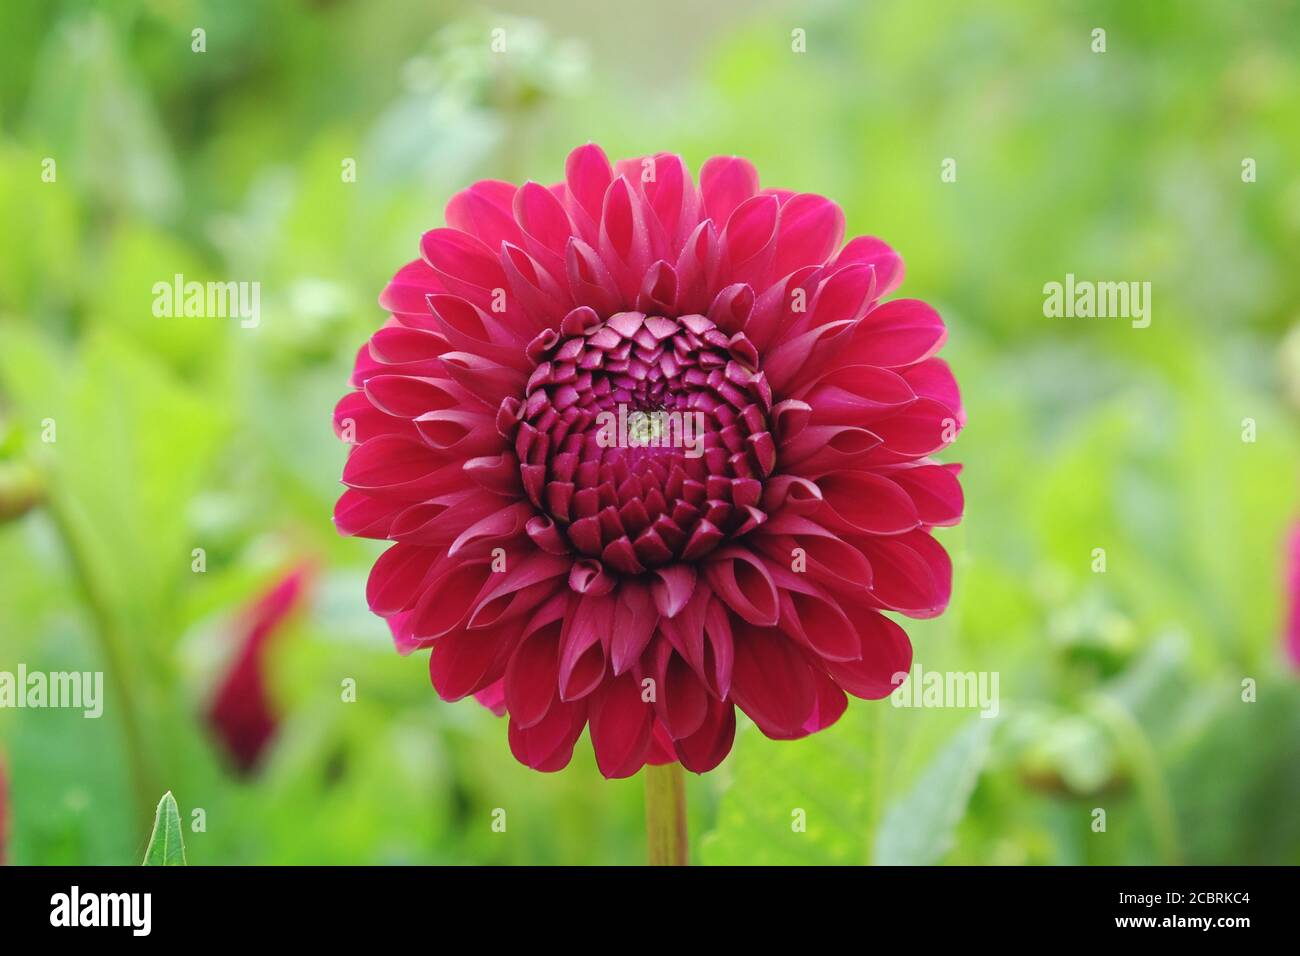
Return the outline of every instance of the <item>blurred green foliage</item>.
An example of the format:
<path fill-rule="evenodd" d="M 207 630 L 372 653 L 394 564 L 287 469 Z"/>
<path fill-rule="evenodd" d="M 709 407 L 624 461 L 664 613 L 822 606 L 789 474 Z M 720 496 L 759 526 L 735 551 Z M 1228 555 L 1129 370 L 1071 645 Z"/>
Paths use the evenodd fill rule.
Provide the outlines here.
<path fill-rule="evenodd" d="M 908 627 L 925 669 L 999 672 L 1000 717 L 855 702 L 837 726 L 800 743 L 773 743 L 743 724 L 731 759 L 689 788 L 693 850 L 703 862 L 1300 863 L 1300 691 L 1281 654 L 1281 537 L 1294 514 L 1298 448 L 1278 344 L 1300 317 L 1300 17 L 1290 3 L 962 3 L 670 4 L 509 4 L 498 14 L 450 3 L 18 0 L 0 8 L 0 479 L 44 474 L 46 501 L 0 526 L 0 669 L 97 670 L 116 652 L 123 681 L 98 722 L 71 710 L 0 711 L 0 745 L 12 778 L 12 862 L 118 864 L 142 859 L 156 794 L 172 789 L 187 825 L 202 808 L 207 828 L 184 834 L 190 863 L 627 863 L 644 858 L 639 781 L 603 782 L 584 743 L 566 773 L 535 775 L 509 757 L 504 724 L 473 703 L 438 703 L 419 659 L 401 659 L 364 604 L 364 579 L 378 544 L 335 537 L 329 519 L 344 453 L 328 423 L 356 350 L 383 317 L 374 299 L 453 191 L 480 177 L 559 180 L 568 149 L 593 138 L 614 157 L 678 150 L 694 167 L 715 152 L 751 157 L 769 184 L 824 193 L 844 205 L 851 232 L 884 236 L 908 261 L 904 293 L 934 302 L 952 326 L 947 356 L 961 380 L 971 422 L 952 456 L 963 462 L 968 518 L 941 538 L 954 555 L 957 589 L 948 615 Z M 232 775 L 203 727 L 202 712 L 231 645 L 234 613 L 287 566 L 306 558 L 321 568 L 310 606 L 276 645 L 270 668 L 283 726 L 262 770 L 248 779 Z M 1153 283 L 1153 324 L 1043 318 L 1042 286 L 1065 276 Z M 262 283 L 262 323 L 153 317 L 152 286 L 179 273 L 190 279 Z M 117 695 L 128 694 L 146 741 L 135 768 Z M 957 181 L 940 181 L 943 159 L 957 159 Z M 507 832 L 492 832 L 493 809 L 507 809 Z M 495 28 L 506 30 L 506 54 L 488 48 Z M 1093 29 L 1106 29 L 1106 53 L 1092 52 Z M 1257 181 L 1242 182 L 1243 159 L 1256 160 Z"/>

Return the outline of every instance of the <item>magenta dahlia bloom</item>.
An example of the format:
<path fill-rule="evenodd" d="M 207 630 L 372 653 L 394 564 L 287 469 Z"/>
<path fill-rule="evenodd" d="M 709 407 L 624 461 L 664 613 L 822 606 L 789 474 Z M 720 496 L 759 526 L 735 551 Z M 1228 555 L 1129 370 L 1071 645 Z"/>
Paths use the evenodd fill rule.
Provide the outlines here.
<path fill-rule="evenodd" d="M 717 156 L 703 165 L 697 187 L 681 157 L 665 153 L 611 165 L 599 146 L 587 145 L 569 155 L 563 184 L 479 182 L 448 202 L 445 227 L 424 234 L 420 258 L 400 269 L 379 300 L 392 316 L 359 352 L 349 394 L 336 406 L 336 428 L 352 444 L 334 520 L 342 533 L 397 542 L 377 560 L 368 583 L 368 604 L 388 622 L 400 652 L 430 647 L 432 684 L 446 701 L 473 695 L 509 720 L 509 745 L 519 761 L 544 772 L 565 767 L 585 726 L 604 776 L 627 777 L 647 763 L 678 761 L 697 773 L 716 767 L 732 748 L 737 706 L 771 739 L 799 738 L 834 723 L 852 696 L 882 699 L 912 662 L 908 636 L 887 611 L 922 618 L 938 614 L 950 599 L 951 563 L 930 528 L 958 522 L 964 505 L 956 468 L 930 459 L 954 438 L 964 418 L 954 375 L 936 355 L 947 334 L 938 313 L 918 300 L 882 301 L 902 280 L 901 258 L 878 238 L 858 237 L 843 245 L 844 214 L 826 197 L 760 188 L 756 169 L 744 159 Z"/>
<path fill-rule="evenodd" d="M 235 656 L 216 689 L 207 711 L 209 726 L 228 754 L 236 770 L 248 774 L 256 767 L 274 737 L 279 725 L 267 684 L 266 659 L 271 642 L 283 633 L 285 623 L 306 598 L 314 576 L 313 564 L 303 562 L 285 572 L 240 612 L 232 636 L 237 643 Z"/>

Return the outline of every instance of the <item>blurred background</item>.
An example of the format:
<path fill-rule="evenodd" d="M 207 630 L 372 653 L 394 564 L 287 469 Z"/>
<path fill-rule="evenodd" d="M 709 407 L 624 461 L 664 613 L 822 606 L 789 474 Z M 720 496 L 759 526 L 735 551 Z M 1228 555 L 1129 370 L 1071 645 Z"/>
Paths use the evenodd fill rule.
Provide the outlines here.
<path fill-rule="evenodd" d="M 159 794 L 179 799 L 190 863 L 640 863 L 644 858 L 641 780 L 603 781 L 584 742 L 567 772 L 541 776 L 514 763 L 503 723 L 473 702 L 438 702 L 422 656 L 400 658 L 363 597 L 378 542 L 337 538 L 329 521 L 345 451 L 329 424 L 356 350 L 384 317 L 375 298 L 455 192 L 478 178 L 559 181 L 568 149 L 594 139 L 614 158 L 676 150 L 695 168 L 713 153 L 745 155 L 771 185 L 826 194 L 844 205 L 850 232 L 884 236 L 908 263 L 903 294 L 934 302 L 952 329 L 946 355 L 962 384 L 970 423 L 949 458 L 964 462 L 967 519 L 940 536 L 955 558 L 955 597 L 945 617 L 907 626 L 924 670 L 998 672 L 1000 716 L 855 701 L 836 727 L 799 743 L 771 743 L 746 723 L 721 769 L 688 780 L 693 859 L 707 863 L 1300 863 L 1300 687 L 1286 648 L 1285 542 L 1297 512 L 1300 340 L 1286 335 L 1300 320 L 1300 14 L 1290 2 L 1008 2 L 977 12 L 964 2 L 501 2 L 494 7 L 421 1 L 16 0 L 0 15 L 0 671 L 105 671 L 104 718 L 69 710 L 0 710 L 0 855 L 13 864 L 138 863 Z M 1043 317 L 1043 286 L 1065 278 L 1152 282 L 1152 323 Z M 153 285 L 185 279 L 261 282 L 261 321 L 153 316 Z"/>

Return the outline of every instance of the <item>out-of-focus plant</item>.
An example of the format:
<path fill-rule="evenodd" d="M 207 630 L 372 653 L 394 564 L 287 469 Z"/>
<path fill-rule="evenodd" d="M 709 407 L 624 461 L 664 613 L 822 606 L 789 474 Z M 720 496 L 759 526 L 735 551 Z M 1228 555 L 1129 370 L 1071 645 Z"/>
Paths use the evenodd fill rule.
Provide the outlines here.
<path fill-rule="evenodd" d="M 470 170 L 558 179 L 567 146 L 596 138 L 620 156 L 671 147 L 694 164 L 720 152 L 752 156 L 769 179 L 841 198 L 850 222 L 889 236 L 909 263 L 909 285 L 943 312 L 974 425 L 962 435 L 969 520 L 947 536 L 956 567 L 952 613 L 912 635 L 925 668 L 1001 673 L 1001 716 L 880 706 L 796 746 L 772 745 L 743 725 L 728 763 L 686 793 L 704 861 L 941 859 L 952 862 L 1147 863 L 1170 859 L 1165 833 L 1187 863 L 1297 863 L 1300 851 L 1300 688 L 1278 645 L 1285 628 L 1285 541 L 1300 467 L 1291 371 L 1275 357 L 1300 301 L 1300 188 L 1288 158 L 1300 154 L 1300 15 L 1276 6 L 1251 14 L 1221 1 L 985 10 L 939 0 L 920 16 L 908 0 L 763 7 L 721 0 L 690 23 L 636 21 L 635 56 L 623 56 L 630 20 L 559 3 L 536 7 L 532 25 L 458 4 L 394 3 L 258 4 L 57 1 L 0 5 L 0 222 L 0 446 L 18 508 L 0 525 L 0 669 L 105 670 L 98 620 L 120 631 L 126 675 L 157 773 L 136 796 L 117 689 L 97 722 L 57 710 L 0 709 L 0 740 L 9 782 L 7 860 L 17 863 L 117 863 L 138 858 L 158 793 L 168 785 L 223 824 L 186 834 L 193 858 L 209 862 L 632 862 L 644 855 L 638 788 L 603 782 L 581 749 L 564 780 L 515 767 L 495 719 L 429 702 L 426 677 L 403 665 L 359 599 L 375 548 L 335 538 L 324 522 L 342 455 L 318 409 L 333 398 L 360 341 L 384 318 L 372 294 Z M 317 595 L 266 659 L 269 694 L 283 719 L 253 778 L 230 775 L 204 727 L 203 710 L 231 614 L 300 553 L 322 558 Z M 1154 323 L 1146 330 L 1042 316 L 1042 285 L 1065 275 L 1153 281 Z M 187 278 L 260 280 L 266 316 L 257 332 L 151 314 L 151 286 L 181 271 Z M 881 820 L 943 823 L 882 841 Z M 924 799 L 934 773 L 971 784 Z M 1105 55 L 1087 46 L 1100 15 L 1112 40 Z M 509 833 L 492 832 L 491 812 L 509 806 Z M 790 49 L 794 23 L 806 31 L 806 53 Z M 202 25 L 208 52 L 193 53 L 191 30 Z M 506 52 L 492 52 L 492 28 L 505 27 Z M 40 502 L 29 507 L 33 465 L 40 473 Z M 944 158 L 956 160 L 956 182 L 939 179 Z M 1165 798 L 1172 825 L 1153 825 Z"/>

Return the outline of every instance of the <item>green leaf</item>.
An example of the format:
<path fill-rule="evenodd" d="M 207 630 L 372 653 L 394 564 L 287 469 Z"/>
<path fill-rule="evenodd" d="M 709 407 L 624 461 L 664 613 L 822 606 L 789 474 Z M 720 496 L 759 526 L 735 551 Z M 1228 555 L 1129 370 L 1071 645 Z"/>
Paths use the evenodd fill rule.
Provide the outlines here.
<path fill-rule="evenodd" d="M 732 755 L 722 769 L 729 779 L 719 801 L 716 825 L 701 842 L 699 858 L 707 865 L 861 865 L 873 860 L 873 844 L 886 808 L 929 768 L 931 760 L 970 718 L 955 709 L 918 709 L 892 706 L 890 701 L 853 702 L 835 725 L 798 741 L 770 741 L 745 719 L 741 721 Z M 927 644 L 941 632 L 930 627 Z"/>
<path fill-rule="evenodd" d="M 168 138 L 148 92 L 140 83 L 121 31 L 107 15 L 92 13 L 79 18 L 68 17 L 49 33 L 33 73 L 28 116 L 30 127 L 60 161 L 59 180 L 70 182 L 86 199 L 114 210 L 163 219 L 175 210 L 183 194 Z"/>
<path fill-rule="evenodd" d="M 717 827 L 704 838 L 700 858 L 707 865 L 850 865 L 864 863 L 867 827 L 872 815 L 873 782 L 878 778 L 872 759 L 872 721 L 880 717 L 867 705 L 849 711 L 835 726 L 799 741 L 771 741 L 745 722 L 740 726 L 728 769 L 733 778 L 719 805 Z"/>
<path fill-rule="evenodd" d="M 136 630 L 142 643 L 168 640 L 169 627 L 159 625 L 172 611 L 176 589 L 192 581 L 191 550 L 202 543 L 191 528 L 187 508 L 208 477 L 209 464 L 225 432 L 229 414 L 223 405 L 186 386 L 157 361 L 121 334 L 102 329 L 87 335 L 74 355 L 63 356 L 37 335 L 9 330 L 0 349 L 0 385 L 15 408 L 14 418 L 37 436 L 47 420 L 56 425 L 55 440 L 44 446 L 51 473 L 50 495 L 63 510 L 114 614 L 126 628 Z"/>
<path fill-rule="evenodd" d="M 938 863 L 952 846 L 955 829 L 962 819 L 980 773 L 988 758 L 993 721 L 977 717 L 953 737 L 923 772 L 909 791 L 889 807 L 881 823 L 875 843 L 873 862 L 877 865 L 930 865 Z"/>
<path fill-rule="evenodd" d="M 152 834 L 142 866 L 187 866 L 183 841 L 181 820 L 177 803 L 172 793 L 168 791 L 163 796 L 158 805 Z"/>

